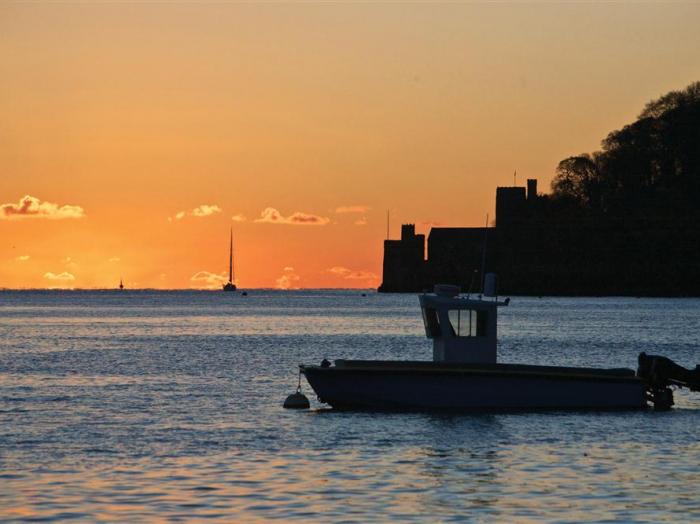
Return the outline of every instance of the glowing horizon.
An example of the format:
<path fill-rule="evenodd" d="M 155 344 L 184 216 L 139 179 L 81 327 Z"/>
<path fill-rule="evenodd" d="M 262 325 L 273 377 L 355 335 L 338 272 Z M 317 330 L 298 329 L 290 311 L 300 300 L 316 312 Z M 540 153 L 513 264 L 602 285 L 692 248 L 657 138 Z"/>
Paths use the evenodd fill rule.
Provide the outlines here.
<path fill-rule="evenodd" d="M 496 186 L 512 185 L 514 169 L 522 186 L 527 178 L 538 178 L 540 191 L 547 191 L 559 159 L 596 149 L 607 133 L 632 122 L 647 101 L 697 80 L 699 5 L 574 4 L 361 5 L 133 4 L 3 4 L 0 8 L 0 106 L 3 116 L 0 126 L 0 288 L 116 288 L 121 276 L 128 288 L 219 288 L 228 271 L 228 228 L 234 227 L 236 283 L 243 288 L 373 288 L 380 284 L 387 209 L 391 211 L 391 236 L 397 239 L 401 223 L 414 223 L 422 234 L 432 226 L 481 226 L 487 212 L 492 218 Z"/>

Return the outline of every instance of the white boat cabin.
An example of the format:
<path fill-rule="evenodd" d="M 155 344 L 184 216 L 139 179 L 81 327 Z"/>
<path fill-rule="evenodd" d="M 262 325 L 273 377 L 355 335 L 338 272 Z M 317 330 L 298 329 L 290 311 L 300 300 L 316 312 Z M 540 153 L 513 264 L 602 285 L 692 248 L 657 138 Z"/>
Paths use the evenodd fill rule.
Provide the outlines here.
<path fill-rule="evenodd" d="M 497 364 L 497 307 L 509 305 L 509 298 L 499 302 L 496 298 L 480 298 L 460 297 L 458 286 L 436 285 L 435 293 L 419 295 L 419 299 L 427 337 L 433 340 L 433 362 Z"/>

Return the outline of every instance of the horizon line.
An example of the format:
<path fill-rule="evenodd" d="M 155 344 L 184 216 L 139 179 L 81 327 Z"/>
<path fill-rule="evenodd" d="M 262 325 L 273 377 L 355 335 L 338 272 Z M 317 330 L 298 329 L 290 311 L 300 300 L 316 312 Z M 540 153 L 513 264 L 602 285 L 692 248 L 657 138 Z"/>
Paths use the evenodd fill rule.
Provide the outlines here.
<path fill-rule="evenodd" d="M 5 291 L 113 291 L 117 292 L 136 291 L 196 291 L 219 292 L 222 288 L 169 288 L 137 287 L 120 289 L 117 287 L 111 287 L 107 288 L 101 287 L 96 287 L 92 288 L 86 287 L 68 287 L 62 288 L 56 287 L 52 288 L 40 287 L 23 287 L 19 288 L 3 287 L 0 286 L 0 292 Z M 296 291 L 319 290 L 364 290 L 372 290 L 376 291 L 376 287 L 349 288 L 337 287 L 303 287 L 291 289 L 283 289 L 271 287 L 247 287 L 245 288 L 237 287 L 236 291 L 246 291 L 250 290 L 265 291 Z"/>

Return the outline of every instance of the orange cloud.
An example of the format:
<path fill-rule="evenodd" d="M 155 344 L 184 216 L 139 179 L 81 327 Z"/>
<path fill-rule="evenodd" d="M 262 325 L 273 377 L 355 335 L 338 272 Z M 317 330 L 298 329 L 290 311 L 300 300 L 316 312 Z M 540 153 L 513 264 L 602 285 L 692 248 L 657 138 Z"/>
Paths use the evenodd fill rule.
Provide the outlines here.
<path fill-rule="evenodd" d="M 283 290 L 298 289 L 297 282 L 300 281 L 300 277 L 295 273 L 294 268 L 288 266 L 283 269 L 284 272 L 282 276 L 276 279 L 276 288 Z"/>
<path fill-rule="evenodd" d="M 43 201 L 29 195 L 26 195 L 19 200 L 18 204 L 9 203 L 0 205 L 0 219 L 42 218 L 51 219 L 80 218 L 85 216 L 83 208 L 79 206 L 71 205 L 66 205 L 60 206 L 54 203 Z"/>
<path fill-rule="evenodd" d="M 378 275 L 374 273 L 368 271 L 360 270 L 352 270 L 348 268 L 340 266 L 334 266 L 327 271 L 338 276 L 344 279 L 351 280 L 374 280 L 378 279 Z"/>
<path fill-rule="evenodd" d="M 366 217 L 362 217 L 354 222 L 355 225 L 362 226 L 367 225 L 367 219 Z"/>
<path fill-rule="evenodd" d="M 200 271 L 193 275 L 189 280 L 198 284 L 204 284 L 200 287 L 211 288 L 216 288 L 220 286 L 228 281 L 228 277 L 224 275 L 217 274 L 206 271 Z"/>
<path fill-rule="evenodd" d="M 329 218 L 301 212 L 296 212 L 287 217 L 282 216 L 278 210 L 271 207 L 267 207 L 261 212 L 261 217 L 254 221 L 258 223 L 284 224 L 291 225 L 325 225 L 331 222 Z"/>
<path fill-rule="evenodd" d="M 75 276 L 72 274 L 64 271 L 64 272 L 57 274 L 51 272 L 47 272 L 42 276 L 45 278 L 52 281 L 71 281 L 75 280 Z"/>
<path fill-rule="evenodd" d="M 424 227 L 440 227 L 445 225 L 446 224 L 436 221 L 424 221 L 420 222 L 420 225 Z"/>
<path fill-rule="evenodd" d="M 244 215 L 240 214 L 236 214 L 231 217 L 231 220 L 235 222 L 244 222 L 246 221 L 246 217 Z"/>
<path fill-rule="evenodd" d="M 341 206 L 336 209 L 335 213 L 339 214 L 356 213 L 364 213 L 368 212 L 371 208 L 365 205 L 352 205 L 348 206 Z"/>
<path fill-rule="evenodd" d="M 26 261 L 30 259 L 30 256 L 28 255 L 20 255 L 22 256 L 18 256 L 14 259 L 17 261 L 22 262 Z"/>
<path fill-rule="evenodd" d="M 219 206 L 215 205 L 208 205 L 204 204 L 197 207 L 192 210 L 191 214 L 196 217 L 204 217 L 209 216 L 213 214 L 219 213 L 223 210 Z"/>
<path fill-rule="evenodd" d="M 214 214 L 222 212 L 222 209 L 217 205 L 203 204 L 188 211 L 181 211 L 175 214 L 174 217 L 175 220 L 180 220 L 186 216 L 191 216 L 200 218 L 210 216 Z M 172 216 L 171 218 L 168 218 L 169 222 L 173 220 Z"/>

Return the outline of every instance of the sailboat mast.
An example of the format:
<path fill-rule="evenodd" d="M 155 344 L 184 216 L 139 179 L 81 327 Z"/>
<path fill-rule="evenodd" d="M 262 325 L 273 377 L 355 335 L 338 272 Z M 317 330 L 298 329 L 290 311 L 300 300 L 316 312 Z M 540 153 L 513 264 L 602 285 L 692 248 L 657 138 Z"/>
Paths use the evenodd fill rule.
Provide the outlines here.
<path fill-rule="evenodd" d="M 230 250 L 229 271 L 229 282 L 233 283 L 233 250 L 232 233 L 232 229 L 231 227 L 230 236 Z"/>

